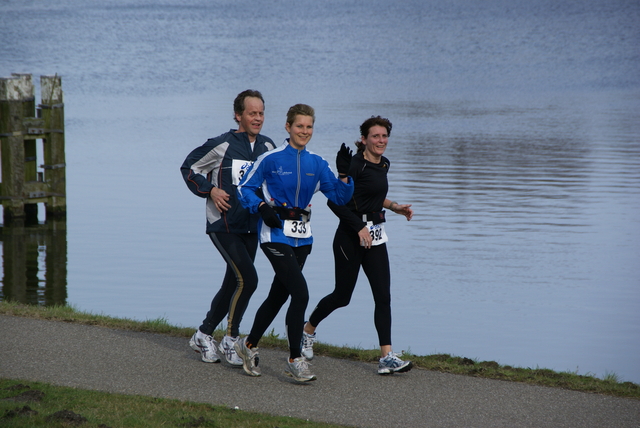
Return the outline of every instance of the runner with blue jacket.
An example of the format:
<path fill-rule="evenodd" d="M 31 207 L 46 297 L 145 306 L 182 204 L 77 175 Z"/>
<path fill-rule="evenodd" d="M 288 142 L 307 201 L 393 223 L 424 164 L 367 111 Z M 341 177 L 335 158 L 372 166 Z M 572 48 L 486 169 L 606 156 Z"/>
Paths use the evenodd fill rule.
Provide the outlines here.
<path fill-rule="evenodd" d="M 306 281 L 302 273 L 302 268 L 311 250 L 313 239 L 311 232 L 309 204 L 314 193 L 319 190 L 334 204 L 343 205 L 349 201 L 353 193 L 353 182 L 350 177 L 336 178 L 327 161 L 305 148 L 312 136 L 315 118 L 314 109 L 307 105 L 297 104 L 289 109 L 285 128 L 290 136 L 283 145 L 259 157 L 246 174 L 237 189 L 239 199 L 243 206 L 253 213 L 259 212 L 262 218 L 258 225 L 258 233 L 261 247 L 276 273 L 268 296 L 258 310 L 250 333 L 245 339 L 237 341 L 235 345 L 237 353 L 242 359 L 245 372 L 253 376 L 260 376 L 257 345 L 263 335 L 287 300 L 291 295 L 291 300 L 286 316 L 286 325 L 290 354 L 285 373 L 300 381 L 316 380 L 316 376 L 310 372 L 307 361 L 301 354 L 301 345 L 304 314 L 308 303 L 309 295 Z"/>

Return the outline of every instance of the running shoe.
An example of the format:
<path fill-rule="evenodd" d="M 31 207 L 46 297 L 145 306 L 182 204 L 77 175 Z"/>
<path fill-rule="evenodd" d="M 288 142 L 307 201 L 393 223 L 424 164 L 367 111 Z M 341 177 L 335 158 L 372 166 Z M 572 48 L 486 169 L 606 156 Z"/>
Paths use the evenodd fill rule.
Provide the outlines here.
<path fill-rule="evenodd" d="M 212 363 L 219 363 L 220 359 L 216 351 L 218 345 L 211 335 L 206 335 L 198 331 L 191 337 L 189 343 L 190 347 L 196 352 L 201 353 L 201 358 L 203 362 Z"/>
<path fill-rule="evenodd" d="M 220 343 L 219 342 L 218 348 L 221 354 L 224 355 L 226 361 L 230 364 L 236 366 L 243 366 L 243 360 L 239 357 L 234 348 L 235 343 L 239 340 L 239 336 L 233 337 L 225 335 Z"/>
<path fill-rule="evenodd" d="M 317 379 L 315 375 L 310 372 L 309 365 L 310 365 L 305 357 L 302 356 L 297 358 L 292 362 L 287 361 L 287 364 L 285 368 L 285 374 L 292 377 L 297 381 L 301 382 L 305 382 L 312 381 Z"/>
<path fill-rule="evenodd" d="M 246 345 L 246 338 L 235 341 L 234 348 L 238 356 L 242 359 L 243 368 L 246 373 L 251 376 L 261 376 L 261 371 L 258 366 L 259 362 L 259 357 L 258 348 L 249 349 Z"/>
<path fill-rule="evenodd" d="M 301 352 L 302 356 L 311 361 L 314 357 L 313 349 L 313 345 L 316 340 L 316 333 L 310 334 L 303 332 L 302 342 L 301 347 Z"/>
<path fill-rule="evenodd" d="M 399 358 L 400 354 L 389 352 L 386 357 L 380 358 L 379 363 L 378 370 L 378 374 L 384 375 L 389 374 L 407 372 L 412 368 L 412 361 L 404 361 Z"/>

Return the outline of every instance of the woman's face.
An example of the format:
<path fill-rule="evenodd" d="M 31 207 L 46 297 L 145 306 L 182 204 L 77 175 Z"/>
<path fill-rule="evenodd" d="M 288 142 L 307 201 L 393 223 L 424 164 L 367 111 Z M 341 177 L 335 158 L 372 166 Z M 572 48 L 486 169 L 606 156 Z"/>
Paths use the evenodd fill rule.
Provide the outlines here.
<path fill-rule="evenodd" d="M 312 116 L 300 115 L 296 115 L 293 124 L 286 123 L 285 128 L 290 136 L 289 144 L 298 150 L 302 150 L 312 138 L 314 122 Z"/>
<path fill-rule="evenodd" d="M 377 158 L 378 157 L 382 156 L 386 149 L 388 142 L 389 137 L 386 128 L 382 126 L 376 125 L 369 129 L 368 137 L 361 137 L 361 141 L 365 146 L 365 151 Z"/>

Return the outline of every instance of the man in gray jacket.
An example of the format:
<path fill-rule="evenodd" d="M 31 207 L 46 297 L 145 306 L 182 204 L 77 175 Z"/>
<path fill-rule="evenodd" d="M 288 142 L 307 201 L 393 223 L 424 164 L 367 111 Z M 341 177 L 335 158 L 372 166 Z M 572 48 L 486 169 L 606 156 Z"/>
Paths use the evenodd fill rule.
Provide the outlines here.
<path fill-rule="evenodd" d="M 203 362 L 220 362 L 219 351 L 223 354 L 227 362 L 234 365 L 242 365 L 242 361 L 235 352 L 234 345 L 239 336 L 239 325 L 252 295 L 257 287 L 258 279 L 254 264 L 258 244 L 257 229 L 258 214 L 251 214 L 237 201 L 236 188 L 242 177 L 257 157 L 275 147 L 273 141 L 260 133 L 264 120 L 264 99 L 259 91 L 245 90 L 234 99 L 234 119 L 239 127 L 207 141 L 188 155 L 181 167 L 181 172 L 188 187 L 194 194 L 206 199 L 207 234 L 228 265 L 221 287 L 211 302 L 211 307 L 201 325 L 189 341 L 191 348 L 200 353 Z M 227 314 L 227 331 L 220 345 L 212 338 L 213 332 Z"/>

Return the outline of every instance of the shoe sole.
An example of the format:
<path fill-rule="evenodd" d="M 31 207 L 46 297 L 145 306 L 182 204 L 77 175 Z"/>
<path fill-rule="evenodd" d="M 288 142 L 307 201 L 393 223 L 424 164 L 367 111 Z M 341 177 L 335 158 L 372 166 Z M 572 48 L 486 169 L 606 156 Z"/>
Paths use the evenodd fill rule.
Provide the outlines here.
<path fill-rule="evenodd" d="M 383 371 L 378 370 L 378 374 L 383 375 L 390 375 L 396 373 L 404 373 L 410 371 L 413 365 L 412 362 L 408 362 L 408 364 L 397 369 L 394 369 L 388 368 Z"/>
<path fill-rule="evenodd" d="M 257 373 L 253 372 L 250 368 L 250 364 L 248 364 L 243 360 L 243 366 L 242 364 L 243 369 L 247 375 L 254 377 L 258 377 L 261 376 L 261 373 Z"/>
<path fill-rule="evenodd" d="M 299 382 L 308 382 L 312 381 L 317 380 L 317 378 L 314 374 L 312 378 L 302 378 L 294 376 L 293 373 L 289 372 L 290 371 L 285 370 L 285 374 L 291 377 L 295 380 Z"/>

